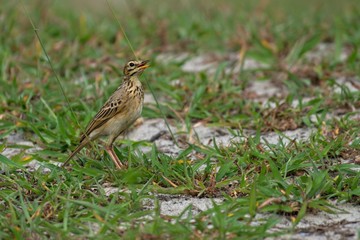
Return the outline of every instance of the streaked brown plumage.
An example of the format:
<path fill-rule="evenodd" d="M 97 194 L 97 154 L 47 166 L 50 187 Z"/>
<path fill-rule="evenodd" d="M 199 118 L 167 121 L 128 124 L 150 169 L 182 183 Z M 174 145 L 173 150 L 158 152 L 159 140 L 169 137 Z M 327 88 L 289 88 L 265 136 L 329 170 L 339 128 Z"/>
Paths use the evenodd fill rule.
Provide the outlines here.
<path fill-rule="evenodd" d="M 145 69 L 149 67 L 148 61 L 129 61 L 125 66 L 123 71 L 125 76 L 122 84 L 118 88 L 110 97 L 95 116 L 90 122 L 87 127 L 84 134 L 80 138 L 80 143 L 76 149 L 69 155 L 68 159 L 64 162 L 63 166 L 66 166 L 71 159 L 84 147 L 90 142 L 102 136 L 109 136 L 108 141 L 105 148 L 114 162 L 117 168 L 121 168 L 124 166 L 115 153 L 113 149 L 113 143 L 119 135 L 125 131 L 141 114 L 143 105 L 144 93 L 142 85 L 138 77 Z"/>

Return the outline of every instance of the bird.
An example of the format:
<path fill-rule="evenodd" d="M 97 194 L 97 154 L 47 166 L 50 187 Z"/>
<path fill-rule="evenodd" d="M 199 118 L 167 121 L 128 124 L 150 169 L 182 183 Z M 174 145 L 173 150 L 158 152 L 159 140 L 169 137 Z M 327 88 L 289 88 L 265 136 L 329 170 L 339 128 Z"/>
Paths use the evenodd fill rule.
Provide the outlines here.
<path fill-rule="evenodd" d="M 105 149 L 114 163 L 117 169 L 121 169 L 126 166 L 120 161 L 113 148 L 114 141 L 126 130 L 130 127 L 141 114 L 143 106 L 144 96 L 144 90 L 139 78 L 139 77 L 149 65 L 149 60 L 132 60 L 127 62 L 123 69 L 124 78 L 122 84 L 118 87 L 88 124 L 84 132 L 80 137 L 79 145 L 70 154 L 61 167 L 65 167 L 76 154 L 83 148 L 92 141 L 104 136 L 108 136 L 108 140 L 105 145 Z"/>

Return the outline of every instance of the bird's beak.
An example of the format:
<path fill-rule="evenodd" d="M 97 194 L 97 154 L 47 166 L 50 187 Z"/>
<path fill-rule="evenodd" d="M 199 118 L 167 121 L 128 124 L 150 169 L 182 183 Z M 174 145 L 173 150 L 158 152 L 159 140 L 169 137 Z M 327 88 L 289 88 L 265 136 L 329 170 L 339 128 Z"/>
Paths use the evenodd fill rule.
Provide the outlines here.
<path fill-rule="evenodd" d="M 140 69 L 145 69 L 151 66 L 147 63 L 149 63 L 149 60 L 145 60 L 143 61 L 142 61 L 140 65 L 137 67 Z"/>

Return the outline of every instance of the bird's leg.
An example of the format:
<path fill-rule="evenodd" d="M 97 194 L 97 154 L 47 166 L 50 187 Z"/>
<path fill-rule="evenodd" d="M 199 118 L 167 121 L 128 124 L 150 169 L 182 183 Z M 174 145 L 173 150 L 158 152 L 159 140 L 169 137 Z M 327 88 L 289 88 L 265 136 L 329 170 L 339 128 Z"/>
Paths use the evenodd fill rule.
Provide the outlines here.
<path fill-rule="evenodd" d="M 120 161 L 118 157 L 114 151 L 113 147 L 111 144 L 110 146 L 106 146 L 105 149 L 108 153 L 116 166 L 117 169 L 121 169 L 125 167 L 123 163 Z"/>

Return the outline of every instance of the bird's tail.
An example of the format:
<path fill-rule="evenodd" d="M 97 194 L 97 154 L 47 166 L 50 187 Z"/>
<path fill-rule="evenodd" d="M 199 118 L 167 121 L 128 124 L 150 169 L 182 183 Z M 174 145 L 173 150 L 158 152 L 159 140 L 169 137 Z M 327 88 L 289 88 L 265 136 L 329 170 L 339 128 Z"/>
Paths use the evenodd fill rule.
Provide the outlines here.
<path fill-rule="evenodd" d="M 84 147 L 90 142 L 85 140 L 79 144 L 76 148 L 69 156 L 65 162 L 63 163 L 62 167 L 65 167 L 76 154 Z"/>

